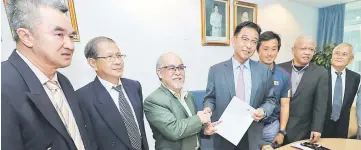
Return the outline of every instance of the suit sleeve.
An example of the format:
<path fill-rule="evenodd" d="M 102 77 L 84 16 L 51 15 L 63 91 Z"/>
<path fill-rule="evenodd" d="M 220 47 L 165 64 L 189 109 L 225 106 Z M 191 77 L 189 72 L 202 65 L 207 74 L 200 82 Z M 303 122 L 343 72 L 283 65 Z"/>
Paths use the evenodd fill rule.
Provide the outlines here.
<path fill-rule="evenodd" d="M 311 131 L 314 131 L 322 133 L 327 107 L 328 94 L 329 90 L 328 88 L 329 76 L 326 70 L 322 68 L 321 76 L 319 77 L 316 89 L 315 98 L 314 96 L 313 115 L 311 127 Z"/>
<path fill-rule="evenodd" d="M 208 75 L 208 79 L 207 84 L 205 97 L 203 103 L 203 108 L 209 107 L 212 111 L 214 110 L 216 106 L 215 105 L 216 97 L 215 84 L 214 71 L 212 70 L 215 70 L 211 67 L 209 70 Z"/>
<path fill-rule="evenodd" d="M 358 90 L 356 104 L 356 111 L 358 126 L 358 139 L 361 139 L 361 80 L 360 83 Z"/>
<path fill-rule="evenodd" d="M 199 133 L 202 127 L 201 121 L 197 114 L 195 115 L 185 119 L 177 119 L 169 109 L 162 105 L 154 101 L 150 98 L 147 98 L 144 103 L 144 111 L 147 119 L 150 125 L 155 127 L 159 132 L 168 139 L 174 141 L 179 140 L 192 135 L 197 134 Z"/>
<path fill-rule="evenodd" d="M 11 100 L 9 95 L 3 93 L 8 93 L 4 91 L 2 91 L 1 98 L 1 144 L 1 149 L 12 150 L 24 150 L 22 137 L 20 128 L 21 129 L 19 121 L 13 106 L 9 103 Z"/>
<path fill-rule="evenodd" d="M 265 88 L 265 100 L 263 104 L 262 103 L 261 108 L 263 108 L 265 113 L 265 118 L 263 119 L 267 119 L 272 114 L 275 107 L 276 98 L 274 94 L 274 85 L 271 71 L 268 68 L 267 73 L 267 79 Z"/>

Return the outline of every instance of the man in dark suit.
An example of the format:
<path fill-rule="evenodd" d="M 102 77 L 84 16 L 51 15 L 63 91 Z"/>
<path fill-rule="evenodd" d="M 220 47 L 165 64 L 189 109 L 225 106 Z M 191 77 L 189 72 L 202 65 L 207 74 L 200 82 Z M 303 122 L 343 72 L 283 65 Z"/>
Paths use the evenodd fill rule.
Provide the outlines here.
<path fill-rule="evenodd" d="M 331 61 L 332 66 L 329 70 L 329 89 L 328 104 L 323 132 L 322 137 L 329 138 L 347 138 L 348 134 L 349 124 L 350 110 L 357 92 L 360 80 L 360 76 L 359 74 L 348 69 L 345 67 L 354 59 L 353 53 L 353 49 L 352 45 L 346 43 L 342 43 L 334 48 Z"/>
<path fill-rule="evenodd" d="M 79 100 L 81 104 L 88 112 L 93 125 L 93 130 L 95 134 L 97 142 L 101 150 L 149 150 L 146 137 L 143 118 L 142 91 L 141 85 L 138 81 L 122 78 L 121 77 L 123 73 L 125 55 L 121 53 L 115 42 L 111 39 L 106 37 L 96 37 L 89 41 L 86 46 L 84 54 L 90 66 L 95 70 L 97 77 L 90 83 L 76 91 Z"/>
<path fill-rule="evenodd" d="M 66 5 L 59 1 L 43 1 L 7 0 L 7 11 L 10 25 L 13 30 L 13 35 L 16 42 L 16 48 L 7 61 L 2 62 L 1 97 L 1 137 L 2 149 L 8 150 L 94 150 L 98 147 L 93 140 L 92 131 L 86 128 L 91 127 L 90 120 L 86 111 L 79 106 L 73 87 L 67 78 L 56 70 L 62 68 L 69 66 L 71 62 L 74 49 L 72 38 L 76 35 L 70 21 L 66 15 L 67 9 Z"/>
<path fill-rule="evenodd" d="M 311 37 L 298 37 L 292 49 L 293 60 L 280 64 L 278 64 L 291 74 L 291 98 L 290 105 L 289 120 L 286 129 L 287 134 L 286 135 L 285 143 L 289 143 L 310 138 L 311 142 L 316 142 L 320 139 L 323 127 L 325 115 L 327 107 L 328 93 L 328 77 L 327 70 L 310 62 L 315 52 L 315 47 L 314 42 Z"/>
<path fill-rule="evenodd" d="M 217 134 L 214 136 L 214 150 L 256 150 L 263 146 L 263 137 L 264 119 L 268 118 L 272 113 L 274 109 L 275 97 L 273 91 L 273 84 L 272 73 L 268 66 L 249 59 L 255 53 L 261 29 L 256 23 L 246 21 L 240 24 L 235 28 L 234 35 L 232 39 L 232 43 L 234 48 L 234 54 L 232 58 L 228 60 L 212 66 L 209 71 L 205 98 L 203 103 L 205 112 L 212 112 L 212 121 L 215 121 L 219 119 L 234 96 L 236 96 L 256 109 L 256 111 L 253 118 L 254 120 L 238 145 L 234 145 L 226 139 Z"/>

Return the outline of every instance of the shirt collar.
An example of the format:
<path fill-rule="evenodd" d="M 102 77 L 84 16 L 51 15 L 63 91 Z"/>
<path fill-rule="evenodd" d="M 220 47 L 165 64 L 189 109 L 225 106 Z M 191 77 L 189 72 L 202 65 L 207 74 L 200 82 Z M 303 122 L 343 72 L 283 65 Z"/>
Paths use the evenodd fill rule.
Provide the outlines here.
<path fill-rule="evenodd" d="M 295 67 L 294 62 L 294 60 L 292 60 L 292 64 L 294 71 L 299 72 L 300 72 L 306 69 L 306 67 L 307 69 L 310 63 L 307 63 L 301 70 L 297 70 Z"/>
<path fill-rule="evenodd" d="M 331 73 L 334 74 L 336 72 L 338 72 L 331 64 Z M 345 76 L 346 69 L 345 67 L 342 72 L 341 70 L 343 76 L 344 74 Z"/>
<path fill-rule="evenodd" d="M 188 91 L 183 89 L 182 87 L 180 94 L 181 92 L 181 96 L 184 96 L 186 99 L 188 95 Z M 177 93 L 173 91 L 166 86 L 162 83 L 162 87 L 163 86 L 167 89 L 176 97 L 177 97 L 176 94 Z"/>
<path fill-rule="evenodd" d="M 42 85 L 46 83 L 46 82 L 50 80 L 42 71 L 33 64 L 31 62 L 28 58 L 23 55 L 17 50 L 16 51 L 17 53 L 24 61 L 34 73 L 39 80 Z M 57 71 L 51 80 L 56 81 L 58 84 Z"/>
<path fill-rule="evenodd" d="M 241 64 L 233 57 L 232 56 L 232 61 L 233 69 L 238 69 L 236 68 L 240 67 Z M 244 67 L 250 69 L 250 65 L 249 60 L 248 58 L 247 60 L 243 65 Z"/>
<path fill-rule="evenodd" d="M 105 80 L 98 76 L 97 76 L 102 85 L 105 87 L 108 92 L 109 92 L 114 88 L 112 87 L 118 86 Z M 117 85 L 122 85 L 122 83 L 120 79 L 119 80 L 119 84 Z"/>

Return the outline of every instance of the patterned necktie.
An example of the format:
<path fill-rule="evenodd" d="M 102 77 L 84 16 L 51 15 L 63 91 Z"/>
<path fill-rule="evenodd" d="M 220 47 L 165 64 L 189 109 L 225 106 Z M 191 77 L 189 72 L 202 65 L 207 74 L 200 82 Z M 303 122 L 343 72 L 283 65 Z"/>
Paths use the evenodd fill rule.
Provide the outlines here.
<path fill-rule="evenodd" d="M 337 74 L 337 78 L 335 83 L 333 99 L 332 109 L 331 118 L 333 121 L 337 121 L 339 118 L 342 106 L 342 97 L 343 93 L 342 82 L 342 77 L 341 79 L 342 72 L 334 72 Z"/>
<path fill-rule="evenodd" d="M 53 97 L 51 100 L 57 112 L 66 128 L 69 134 L 73 140 L 75 145 L 76 146 L 78 150 L 83 150 L 85 149 L 83 143 L 78 127 L 75 121 L 75 119 L 71 112 L 70 107 L 67 107 L 68 103 L 63 99 L 61 95 L 61 91 L 57 82 L 49 80 L 49 81 L 46 82 L 46 87 L 50 90 L 51 90 Z"/>
<path fill-rule="evenodd" d="M 242 100 L 245 101 L 245 85 L 243 75 L 244 66 L 242 65 L 240 65 L 240 70 L 237 81 L 237 85 L 236 96 L 237 97 Z"/>
<path fill-rule="evenodd" d="M 124 94 L 122 90 L 122 85 L 118 85 L 118 86 L 112 88 L 115 89 L 119 94 L 119 99 L 118 97 L 119 105 L 119 109 L 126 127 L 127 131 L 132 147 L 137 150 L 141 150 L 141 136 L 139 132 L 139 129 L 136 123 L 135 118 L 132 112 L 130 105 L 125 98 Z"/>

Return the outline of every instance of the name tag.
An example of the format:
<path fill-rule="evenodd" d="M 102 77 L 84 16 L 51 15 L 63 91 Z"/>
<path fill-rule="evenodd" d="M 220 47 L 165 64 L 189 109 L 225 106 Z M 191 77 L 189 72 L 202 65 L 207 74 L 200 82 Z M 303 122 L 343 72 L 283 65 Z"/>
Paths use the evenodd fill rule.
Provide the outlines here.
<path fill-rule="evenodd" d="M 274 85 L 279 85 L 279 82 L 278 81 L 274 81 Z"/>

